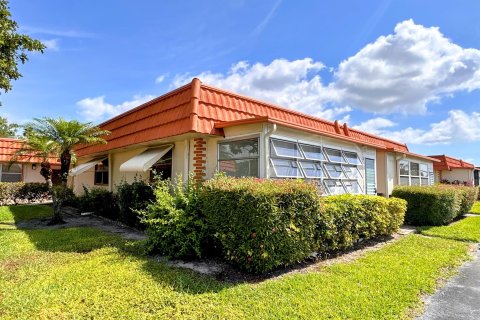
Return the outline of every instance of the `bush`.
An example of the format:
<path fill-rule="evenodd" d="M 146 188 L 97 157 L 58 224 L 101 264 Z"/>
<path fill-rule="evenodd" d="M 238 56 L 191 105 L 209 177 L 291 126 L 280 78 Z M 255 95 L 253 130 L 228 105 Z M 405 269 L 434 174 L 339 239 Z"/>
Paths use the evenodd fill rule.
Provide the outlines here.
<path fill-rule="evenodd" d="M 154 190 L 151 185 L 142 180 L 138 180 L 130 184 L 123 182 L 118 186 L 117 193 L 117 197 L 119 212 L 118 220 L 127 225 L 142 230 L 146 228 L 140 220 L 138 212 L 144 210 L 155 198 Z"/>
<path fill-rule="evenodd" d="M 199 196 L 200 186 L 191 180 L 187 183 L 182 183 L 181 178 L 175 184 L 168 180 L 157 182 L 154 189 L 155 199 L 142 213 L 142 223 L 145 224 L 147 233 L 149 237 L 147 244 L 147 251 L 152 252 L 157 252 L 175 258 L 187 258 L 202 257 L 208 248 L 208 232 L 205 218 L 202 213 L 199 203 Z"/>
<path fill-rule="evenodd" d="M 85 212 L 93 212 L 98 215 L 111 219 L 116 219 L 118 216 L 118 208 L 116 204 L 116 200 L 112 192 L 109 191 L 102 188 L 94 188 L 88 189 L 84 187 L 84 194 L 78 197 L 78 203 L 79 209 Z"/>
<path fill-rule="evenodd" d="M 28 203 L 48 200 L 50 197 L 48 187 L 45 183 L 35 183 L 13 182 L 0 182 L 0 204 L 2 205 L 22 203 Z"/>
<path fill-rule="evenodd" d="M 220 246 L 224 258 L 245 270 L 256 273 L 269 271 L 278 267 L 292 264 L 303 260 L 318 248 L 316 236 L 316 227 L 321 216 L 320 207 L 320 202 L 315 185 L 297 180 L 262 180 L 251 178 L 243 178 L 239 179 L 223 177 L 218 177 L 205 183 L 201 193 L 203 210 L 208 224 L 215 231 L 214 235 Z"/>
<path fill-rule="evenodd" d="M 348 248 L 355 244 L 358 240 L 390 235 L 397 231 L 403 222 L 406 209 L 406 201 L 400 199 L 392 198 L 388 199 L 380 196 L 356 195 L 344 194 L 346 195 L 330 196 L 323 199 L 324 207 L 318 235 L 321 251 L 343 250 Z"/>
<path fill-rule="evenodd" d="M 393 191 L 392 196 L 407 200 L 407 212 L 405 218 L 405 223 L 419 226 L 424 225 L 442 225 L 447 224 L 457 217 L 469 212 L 477 196 L 477 192 L 476 188 L 470 187 L 448 185 L 438 185 L 434 186 L 398 186 Z"/>

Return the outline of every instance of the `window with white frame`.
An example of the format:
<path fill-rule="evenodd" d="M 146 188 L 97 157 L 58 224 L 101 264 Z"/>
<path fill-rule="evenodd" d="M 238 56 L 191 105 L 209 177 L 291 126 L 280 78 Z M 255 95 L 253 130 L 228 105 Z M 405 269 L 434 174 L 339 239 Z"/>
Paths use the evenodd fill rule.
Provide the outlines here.
<path fill-rule="evenodd" d="M 258 138 L 249 139 L 220 142 L 218 145 L 218 170 L 225 173 L 226 175 L 236 177 L 259 177 L 259 145 Z"/>
<path fill-rule="evenodd" d="M 22 164 L 18 164 L 14 163 L 16 164 L 1 164 L 1 176 L 0 181 L 3 182 L 21 182 L 22 180 Z"/>
<path fill-rule="evenodd" d="M 363 178 L 358 166 L 363 164 L 357 153 L 331 148 L 323 148 L 319 146 L 271 138 L 270 141 L 270 172 L 272 177 L 277 178 L 302 178 L 320 181 L 327 194 L 359 193 L 363 193 L 362 184 Z"/>
<path fill-rule="evenodd" d="M 399 163 L 399 185 L 410 185 L 414 186 L 423 185 L 429 185 L 433 184 L 433 180 L 430 178 L 433 176 L 433 172 L 426 163 L 424 164 L 407 160 L 401 160 Z"/>

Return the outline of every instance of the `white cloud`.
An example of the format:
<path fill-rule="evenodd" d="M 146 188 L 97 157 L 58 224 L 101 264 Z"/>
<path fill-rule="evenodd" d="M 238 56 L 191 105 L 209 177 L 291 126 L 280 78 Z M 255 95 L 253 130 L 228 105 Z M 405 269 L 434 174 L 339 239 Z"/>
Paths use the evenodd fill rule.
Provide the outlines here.
<path fill-rule="evenodd" d="M 161 74 L 163 75 L 159 75 L 155 80 L 155 83 L 158 84 L 162 83 L 166 78 L 169 75 L 167 74 Z"/>
<path fill-rule="evenodd" d="M 355 55 L 342 62 L 335 73 L 334 86 L 340 93 L 343 103 L 369 111 L 381 113 L 399 112 L 404 113 L 424 113 L 429 102 L 436 101 L 447 95 L 463 90 L 474 90 L 480 88 L 480 50 L 474 49 L 465 49 L 455 44 L 441 33 L 437 27 L 427 28 L 421 25 L 415 24 L 411 19 L 397 24 L 393 34 L 379 37 L 376 41 L 367 45 Z"/>
<path fill-rule="evenodd" d="M 42 40 L 41 42 L 46 46 L 47 50 L 58 51 L 59 51 L 60 47 L 59 46 L 59 40 L 57 39 L 50 39 L 48 40 Z"/>
<path fill-rule="evenodd" d="M 364 122 L 363 122 L 359 125 L 354 126 L 353 128 L 374 134 L 380 134 L 385 128 L 389 128 L 393 127 L 397 125 L 396 123 L 388 119 L 380 117 L 370 119 Z"/>
<path fill-rule="evenodd" d="M 269 64 L 256 63 L 252 65 L 245 61 L 241 61 L 233 65 L 227 73 L 214 73 L 207 71 L 197 75 L 204 83 L 216 86 L 242 94 L 314 115 L 320 116 L 331 119 L 352 110 L 349 106 L 341 106 L 334 108 L 325 108 L 325 103 L 338 100 L 335 92 L 322 84 L 319 72 L 325 68 L 324 64 L 309 58 L 291 61 L 284 59 L 275 59 Z M 192 76 L 188 74 L 175 76 L 172 86 L 177 87 L 186 83 L 191 80 Z"/>
<path fill-rule="evenodd" d="M 254 35 L 258 35 L 259 34 L 263 31 L 270 21 L 278 8 L 280 5 L 282 1 L 283 0 L 277 0 L 276 2 L 266 16 L 262 20 L 255 28 L 253 32 Z"/>
<path fill-rule="evenodd" d="M 134 96 L 133 100 L 126 101 L 116 105 L 111 104 L 106 102 L 104 96 L 83 99 L 77 102 L 77 106 L 80 108 L 79 112 L 87 121 L 91 121 L 98 122 L 98 121 L 113 117 L 128 110 L 138 106 L 154 98 L 155 97 L 151 95 L 141 96 L 136 95 L 138 96 Z"/>
<path fill-rule="evenodd" d="M 480 112 L 467 113 L 461 110 L 450 110 L 447 118 L 439 122 L 431 124 L 429 130 L 414 128 L 410 127 L 395 131 L 387 130 L 390 128 L 397 125 L 397 124 L 387 119 L 381 118 L 377 118 L 371 119 L 355 127 L 366 131 L 406 143 L 431 145 L 436 144 L 450 144 L 456 142 L 476 142 L 480 141 Z"/>

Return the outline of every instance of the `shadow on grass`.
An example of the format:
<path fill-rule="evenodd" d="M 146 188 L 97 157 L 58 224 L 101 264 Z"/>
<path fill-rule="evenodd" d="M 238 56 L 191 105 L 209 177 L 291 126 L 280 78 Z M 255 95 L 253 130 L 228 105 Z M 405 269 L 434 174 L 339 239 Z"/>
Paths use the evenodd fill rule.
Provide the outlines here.
<path fill-rule="evenodd" d="M 153 279 L 164 287 L 169 287 L 178 292 L 193 294 L 199 294 L 211 292 L 218 292 L 234 285 L 219 281 L 211 277 L 199 274 L 193 271 L 168 266 L 151 258 L 144 253 L 142 241 L 126 240 L 115 234 L 92 227 L 70 227 L 66 225 L 56 228 L 26 228 L 22 225 L 43 224 L 49 221 L 48 209 L 41 208 L 37 213 L 32 212 L 39 208 L 23 206 L 10 206 L 9 211 L 13 216 L 14 222 L 0 220 L 0 224 L 7 224 L 10 228 L 3 229 L 2 232 L 11 232 L 20 231 L 27 235 L 30 241 L 38 251 L 50 252 L 86 254 L 104 248 L 112 248 L 116 249 L 112 255 L 108 257 L 106 261 L 120 261 L 124 263 L 133 260 L 140 263 L 142 269 Z M 115 281 L 115 274 L 111 275 L 111 281 Z M 84 259 L 90 259 L 86 255 Z M 26 220 L 31 220 L 26 224 Z"/>

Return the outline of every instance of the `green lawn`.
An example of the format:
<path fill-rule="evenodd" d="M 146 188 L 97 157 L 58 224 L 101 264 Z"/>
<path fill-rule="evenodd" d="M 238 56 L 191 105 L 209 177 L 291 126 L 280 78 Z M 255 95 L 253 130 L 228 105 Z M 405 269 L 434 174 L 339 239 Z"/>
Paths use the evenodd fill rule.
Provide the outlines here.
<path fill-rule="evenodd" d="M 429 238 L 418 235 L 410 235 L 379 250 L 371 252 L 354 262 L 331 265 L 315 272 L 294 274 L 254 284 L 234 284 L 222 282 L 185 270 L 173 268 L 154 262 L 138 253 L 137 243 L 125 241 L 115 235 L 91 228 L 74 228 L 47 230 L 22 230 L 0 225 L 0 319 L 65 318 L 114 318 L 137 319 L 154 318 L 211 319 L 235 319 L 242 318 L 265 319 L 317 318 L 394 319 L 412 316 L 412 310 L 419 307 L 421 295 L 433 292 L 438 280 L 455 272 L 455 268 L 468 258 L 469 243 L 435 237 Z M 1 208 L 3 223 L 45 215 L 38 207 Z"/>
<path fill-rule="evenodd" d="M 480 242 L 480 216 L 471 216 L 458 221 L 451 224 L 447 226 L 431 227 L 419 227 L 418 229 L 423 235 L 439 237 L 447 239 L 451 239 L 463 241 Z"/>
<path fill-rule="evenodd" d="M 480 201 L 476 201 L 470 211 L 470 213 L 476 214 L 480 214 Z"/>

